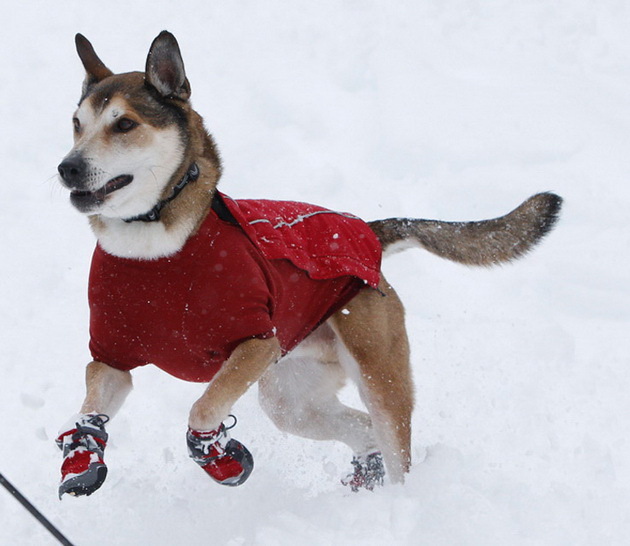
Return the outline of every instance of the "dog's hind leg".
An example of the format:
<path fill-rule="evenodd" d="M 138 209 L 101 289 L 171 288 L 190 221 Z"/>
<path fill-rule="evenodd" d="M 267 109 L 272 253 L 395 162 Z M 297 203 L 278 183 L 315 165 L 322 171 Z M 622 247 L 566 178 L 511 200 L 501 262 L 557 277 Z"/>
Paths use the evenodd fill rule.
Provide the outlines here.
<path fill-rule="evenodd" d="M 340 362 L 350 377 L 357 382 L 362 399 L 368 409 L 373 425 L 375 438 L 384 458 L 385 464 L 392 481 L 401 483 L 410 466 L 411 415 L 413 407 L 413 387 L 409 361 L 409 347 L 404 322 L 404 309 L 396 293 L 382 276 L 379 290 L 364 289 L 340 311 L 333 316 L 330 322 L 340 339 Z"/>
<path fill-rule="evenodd" d="M 316 358 L 297 349 L 296 353 L 284 358 L 269 368 L 259 382 L 259 399 L 262 408 L 279 429 L 299 436 L 317 440 L 334 440 L 347 444 L 356 455 L 377 451 L 370 417 L 364 412 L 349 407 L 341 403 L 337 396 L 338 389 L 345 383 L 346 375 L 335 358 L 331 360 Z M 333 334 L 328 327 L 328 333 L 333 341 Z"/>

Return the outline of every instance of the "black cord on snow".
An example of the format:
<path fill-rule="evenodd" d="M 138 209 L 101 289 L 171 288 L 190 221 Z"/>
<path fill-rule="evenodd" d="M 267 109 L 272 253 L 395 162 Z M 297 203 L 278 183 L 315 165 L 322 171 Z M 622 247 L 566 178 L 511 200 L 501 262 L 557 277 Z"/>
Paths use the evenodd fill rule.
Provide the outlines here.
<path fill-rule="evenodd" d="M 0 483 L 36 518 L 59 542 L 65 546 L 73 546 L 71 542 L 31 504 L 0 472 Z"/>

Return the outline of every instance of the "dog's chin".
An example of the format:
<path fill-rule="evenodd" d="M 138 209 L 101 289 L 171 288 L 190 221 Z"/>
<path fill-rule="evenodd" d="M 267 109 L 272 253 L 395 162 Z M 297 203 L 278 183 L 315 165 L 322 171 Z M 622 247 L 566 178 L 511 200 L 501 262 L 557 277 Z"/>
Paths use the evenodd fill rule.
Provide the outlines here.
<path fill-rule="evenodd" d="M 70 196 L 70 200 L 73 206 L 82 213 L 87 214 L 97 214 L 104 204 L 107 197 L 113 193 L 129 185 L 133 180 L 133 175 L 121 175 L 112 179 L 99 189 L 94 191 L 76 190 L 71 191 Z"/>

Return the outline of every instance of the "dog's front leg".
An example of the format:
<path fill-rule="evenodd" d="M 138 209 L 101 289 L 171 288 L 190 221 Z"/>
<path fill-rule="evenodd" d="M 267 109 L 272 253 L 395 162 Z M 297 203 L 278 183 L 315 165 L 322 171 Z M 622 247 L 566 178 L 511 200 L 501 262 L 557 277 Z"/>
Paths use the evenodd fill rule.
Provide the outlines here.
<path fill-rule="evenodd" d="M 107 468 L 103 459 L 103 455 L 108 437 L 104 425 L 119 409 L 132 387 L 131 374 L 127 371 L 117 370 L 103 363 L 94 361 L 86 367 L 86 395 L 79 414 L 75 415 L 61 430 L 57 439 L 57 445 L 62 449 L 64 458 L 61 471 L 62 476 L 59 492 L 60 497 L 65 493 L 75 496 L 91 494 L 101 486 L 107 474 Z"/>
<path fill-rule="evenodd" d="M 190 457 L 202 467 L 211 478 L 224 485 L 234 486 L 242 484 L 249 476 L 253 468 L 253 460 L 250 452 L 239 442 L 231 438 L 226 427 L 223 423 L 233 405 L 246 391 L 250 386 L 257 382 L 267 368 L 281 357 L 280 345 L 276 338 L 268 339 L 251 339 L 242 343 L 236 348 L 206 389 L 202 396 L 194 403 L 189 416 L 189 429 L 187 435 L 187 441 Z"/>
<path fill-rule="evenodd" d="M 268 366 L 278 360 L 281 355 L 280 346 L 276 338 L 264 339 L 258 339 L 254 338 L 241 343 L 233 352 L 210 383 L 201 397 L 193 404 L 189 418 L 189 425 L 192 430 L 209 430 L 217 428 L 227 416 L 232 406 L 246 391 L 252 384 L 256 383 Z"/>
<path fill-rule="evenodd" d="M 130 372 L 115 369 L 101 362 L 93 361 L 86 367 L 86 396 L 80 411 L 85 414 L 92 413 L 106 414 L 111 418 L 117 413 L 132 388 L 132 380 Z"/>

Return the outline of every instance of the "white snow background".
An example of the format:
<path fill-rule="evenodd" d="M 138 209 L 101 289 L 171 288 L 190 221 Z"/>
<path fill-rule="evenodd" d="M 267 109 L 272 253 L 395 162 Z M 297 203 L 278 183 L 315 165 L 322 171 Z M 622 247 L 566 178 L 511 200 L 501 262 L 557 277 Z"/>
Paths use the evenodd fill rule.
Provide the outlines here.
<path fill-rule="evenodd" d="M 228 545 L 601 545 L 630 543 L 630 397 L 628 213 L 630 185 L 630 4 L 621 0 L 382 0 L 121 2 L 3 2 L 1 9 L 0 98 L 2 177 L 0 184 L 0 260 L 2 353 L 0 357 L 0 471 L 77 545 L 205 544 Z M 108 429 L 111 439 L 105 456 L 111 473 L 101 490 L 91 497 L 56 499 L 61 456 L 53 442 L 59 427 L 79 408 L 84 392 L 83 368 L 88 361 L 86 282 L 94 241 L 85 219 L 72 208 L 56 177 L 56 166 L 71 146 L 71 118 L 84 76 L 72 39 L 82 31 L 113 71 L 142 70 L 151 40 L 165 27 L 178 37 L 193 90 L 192 101 L 219 143 L 226 169 L 220 188 L 231 196 L 305 200 L 372 219 L 398 215 L 466 221 L 502 215 L 533 193 L 552 189 L 566 199 L 557 229 L 529 257 L 508 266 L 479 270 L 456 265 L 416 250 L 388 259 L 383 268 L 407 305 L 417 399 L 413 422 L 413 467 L 406 484 L 353 495 L 338 483 L 352 456 L 344 446 L 298 439 L 277 431 L 258 407 L 255 387 L 233 408 L 240 421 L 234 434 L 253 451 L 257 468 L 246 485 L 233 489 L 215 485 L 187 456 L 184 438 L 189 408 L 204 386 L 182 382 L 148 367 L 135 372 L 135 390 Z M 0 490 L 0 545 L 45 545 L 57 543 L 6 491 Z M 358 404 L 354 390 L 345 390 L 344 398 Z"/>

